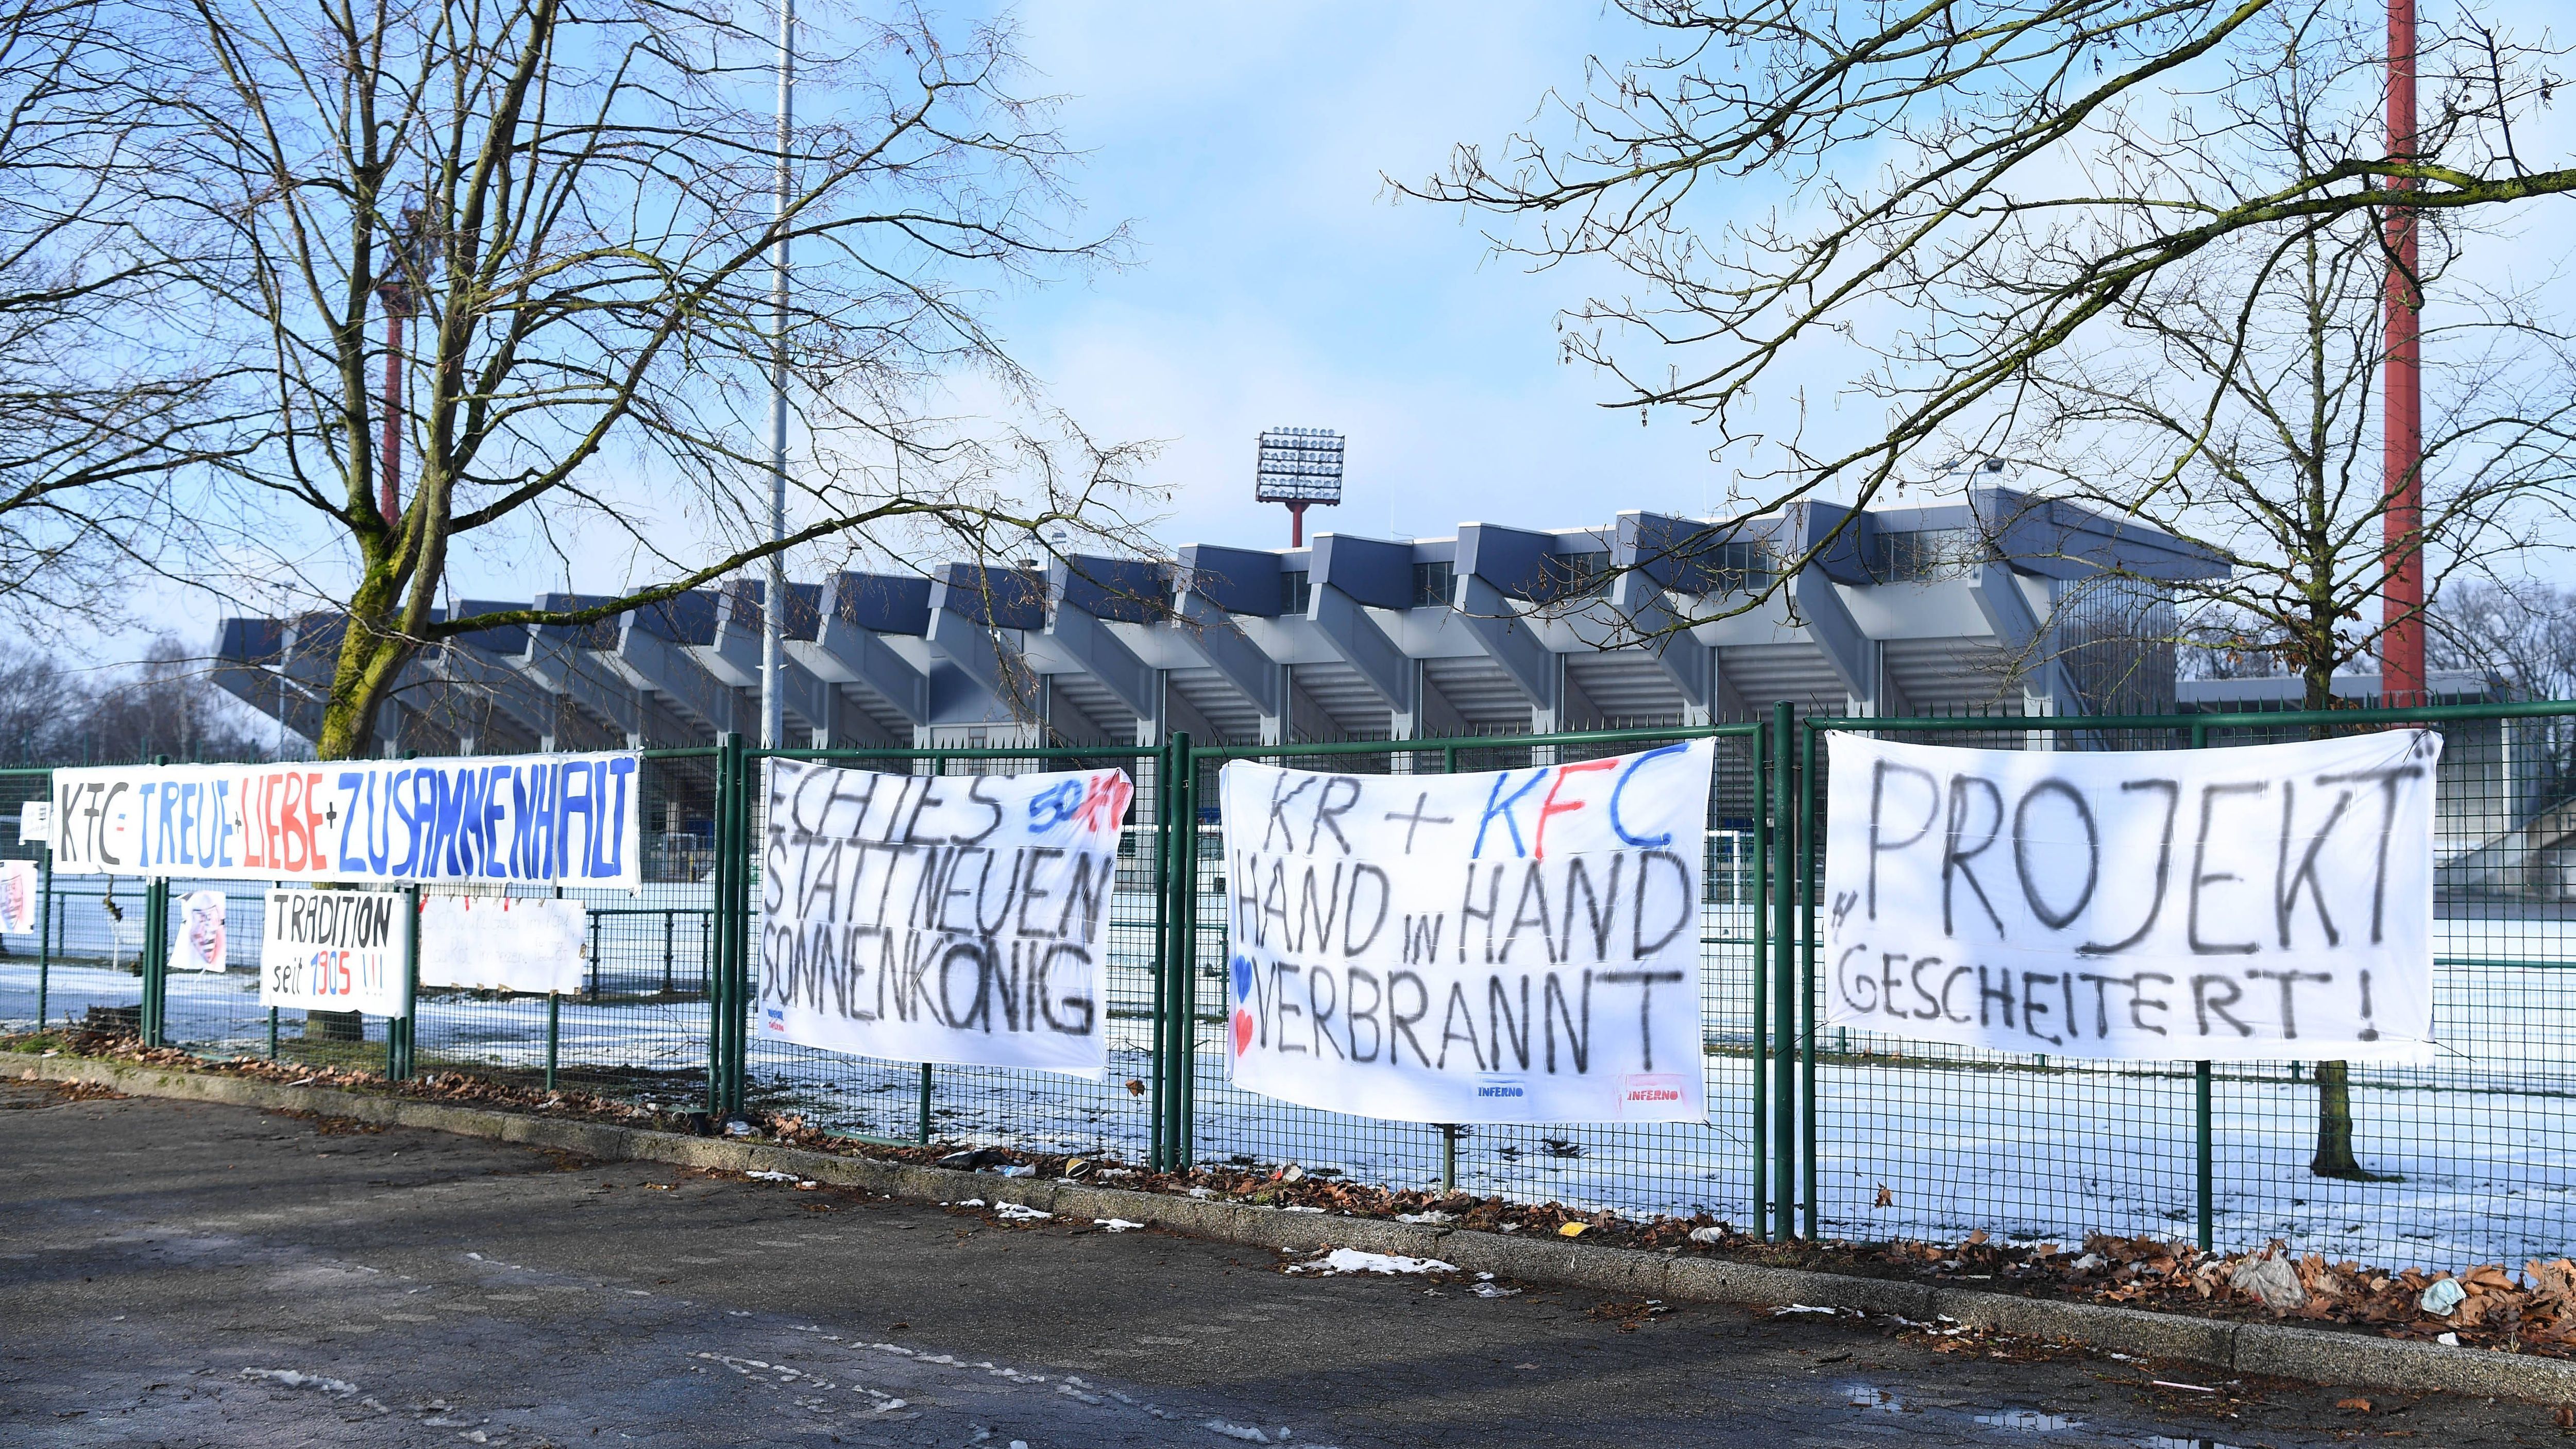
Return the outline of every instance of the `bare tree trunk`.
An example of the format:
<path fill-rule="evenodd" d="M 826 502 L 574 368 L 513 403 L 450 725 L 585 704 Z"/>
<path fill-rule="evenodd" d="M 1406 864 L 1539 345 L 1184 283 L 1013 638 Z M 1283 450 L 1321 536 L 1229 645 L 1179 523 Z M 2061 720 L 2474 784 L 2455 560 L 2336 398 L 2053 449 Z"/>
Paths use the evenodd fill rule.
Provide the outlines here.
<path fill-rule="evenodd" d="M 2380 1180 L 2360 1165 L 2355 1154 L 2348 1062 L 2332 1061 L 2315 1064 L 2319 1107 L 2317 1141 L 2311 1169 L 2316 1176 L 2357 1181 Z"/>
<path fill-rule="evenodd" d="M 2354 1131 L 2348 1062 L 2328 1061 L 2314 1064 L 2318 1106 L 2316 1145 L 2310 1168 L 2315 1176 L 2352 1181 L 2381 1180 L 2359 1163 L 2354 1148 Z M 2312 660 L 2304 671 L 2307 675 L 2304 706 L 2312 711 L 2332 708 L 2331 655 L 2322 664 Z M 2324 731 L 2312 727 L 2308 733 L 2313 738 L 2323 738 Z"/>

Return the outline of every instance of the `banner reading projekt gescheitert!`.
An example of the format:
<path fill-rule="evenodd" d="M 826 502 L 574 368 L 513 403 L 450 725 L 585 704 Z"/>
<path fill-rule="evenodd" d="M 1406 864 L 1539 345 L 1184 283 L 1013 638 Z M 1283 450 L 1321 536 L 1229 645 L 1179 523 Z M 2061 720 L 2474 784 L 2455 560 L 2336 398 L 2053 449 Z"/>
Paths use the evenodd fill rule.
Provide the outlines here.
<path fill-rule="evenodd" d="M 2146 752 L 2000 751 L 1921 746 L 1837 733 L 1831 737 L 1822 973 L 1829 1024 L 2010 1052 L 2126 1059 L 2420 1058 L 2432 1043 L 2433 821 L 2440 737 L 2430 730 L 2398 730 L 2323 741 L 2212 750 Z"/>

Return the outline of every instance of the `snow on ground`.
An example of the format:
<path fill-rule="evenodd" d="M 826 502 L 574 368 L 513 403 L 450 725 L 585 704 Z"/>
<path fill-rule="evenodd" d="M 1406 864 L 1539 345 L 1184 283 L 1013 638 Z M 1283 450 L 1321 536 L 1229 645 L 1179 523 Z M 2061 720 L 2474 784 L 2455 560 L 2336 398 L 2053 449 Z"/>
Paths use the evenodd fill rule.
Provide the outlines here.
<path fill-rule="evenodd" d="M 2449 964 L 2437 974 L 2437 1028 L 2447 1055 L 2433 1067 L 2359 1069 L 2353 1093 L 2359 1157 L 2391 1182 L 2339 1183 L 2310 1175 L 2316 1087 L 2291 1065 L 2221 1066 L 2213 1087 L 2213 1203 L 2222 1247 L 2283 1239 L 2296 1249 L 2392 1265 L 2449 1266 L 2562 1255 L 2576 1248 L 2576 1097 L 2576 944 L 2561 921 L 2444 920 L 2438 950 Z M 1955 1240 L 1976 1228 L 2022 1240 L 2076 1241 L 2088 1230 L 2189 1238 L 2196 1219 L 2193 1082 L 2188 1065 L 2107 1066 L 1975 1053 L 1828 1033 L 1817 1068 L 1819 1228 L 1829 1235 Z M 1456 1185 L 1467 1191 L 1637 1214 L 1706 1212 L 1741 1225 L 1754 1221 L 1755 1134 L 1740 999 L 1719 1003 L 1711 986 L 1711 1027 L 1740 1026 L 1708 1060 L 1711 1123 L 1459 1129 Z M 932 1071 L 932 1131 L 940 1140 L 1143 1158 L 1151 1141 L 1149 1022 L 1113 1015 L 1110 1074 L 1101 1084 L 1033 1072 L 941 1067 Z M 1367 1182 L 1419 1188 L 1440 1182 L 1441 1129 L 1312 1111 L 1233 1090 L 1214 1024 L 1203 1026 L 1193 1074 L 1194 1150 L 1198 1161 L 1293 1162 Z M 567 1081 L 684 1105 L 703 1097 L 705 1005 L 687 996 L 561 1001 L 559 1051 Z M 757 1103 L 842 1130 L 908 1138 L 918 1130 L 921 1069 L 754 1040 L 751 1069 Z M 422 1061 L 536 1071 L 545 1061 L 545 1001 L 440 994 L 422 1002 Z M 269 1016 L 258 1005 L 237 916 L 234 972 L 170 976 L 172 1037 L 213 1055 L 265 1053 Z M 140 1002 L 139 977 L 95 964 L 59 964 L 49 974 L 49 1018 Z M 662 921 L 629 917 L 609 955 L 619 983 L 658 988 Z M 0 1022 L 33 1020 L 37 972 L 22 936 L 0 962 Z M 1151 995 L 1141 951 L 1121 951 L 1112 963 L 1112 1007 L 1134 1013 Z M 111 947 L 105 922 L 91 921 L 70 944 L 104 958 Z M 673 933 L 680 982 L 695 981 L 694 930 Z M 281 1012 L 281 1037 L 300 1039 L 302 1012 Z M 1212 1010 L 1221 986 L 1210 977 L 1201 1005 Z"/>

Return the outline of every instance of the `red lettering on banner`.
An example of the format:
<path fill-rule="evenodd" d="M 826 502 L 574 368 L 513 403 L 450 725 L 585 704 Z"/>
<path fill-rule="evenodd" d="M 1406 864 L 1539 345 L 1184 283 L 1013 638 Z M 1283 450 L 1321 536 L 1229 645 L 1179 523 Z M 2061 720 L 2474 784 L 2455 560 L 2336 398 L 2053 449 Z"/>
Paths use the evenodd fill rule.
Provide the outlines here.
<path fill-rule="evenodd" d="M 1584 808 L 1584 802 L 1572 801 L 1562 805 L 1557 803 L 1557 795 L 1568 777 L 1581 772 L 1609 770 L 1618 766 L 1620 761 L 1613 757 L 1563 765 L 1559 767 L 1539 810 L 1532 843 L 1532 857 L 1544 858 L 1544 838 L 1549 820 L 1554 815 L 1568 813 Z"/>
<path fill-rule="evenodd" d="M 261 828 L 262 776 L 244 775 L 240 782 L 239 799 L 241 803 L 243 832 L 243 864 L 245 868 L 266 866 L 265 838 Z"/>
<path fill-rule="evenodd" d="M 1075 817 L 1083 828 L 1095 833 L 1114 834 L 1122 824 L 1132 787 L 1119 772 L 1107 772 L 1090 777 L 1086 796 Z"/>
<path fill-rule="evenodd" d="M 306 776 L 290 772 L 281 782 L 285 786 L 280 803 L 283 848 L 280 853 L 280 866 L 288 872 L 301 872 L 308 868 L 311 841 L 305 823 L 305 813 L 301 807 L 302 787 Z"/>
<path fill-rule="evenodd" d="M 318 772 L 303 775 L 306 784 L 302 794 L 306 803 L 305 818 L 313 870 L 326 871 L 332 868 L 324 814 L 317 807 L 322 795 L 324 776 Z"/>

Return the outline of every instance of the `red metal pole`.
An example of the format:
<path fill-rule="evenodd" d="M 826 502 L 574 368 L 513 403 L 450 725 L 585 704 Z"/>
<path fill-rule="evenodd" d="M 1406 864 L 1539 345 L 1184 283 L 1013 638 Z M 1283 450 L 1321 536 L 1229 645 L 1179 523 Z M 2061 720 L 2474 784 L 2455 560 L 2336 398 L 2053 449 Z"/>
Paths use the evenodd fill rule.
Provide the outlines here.
<path fill-rule="evenodd" d="M 2384 475 L 2384 558 L 2382 662 L 2382 703 L 2394 706 L 2426 702 L 2422 558 L 2420 320 L 2421 294 L 2417 279 L 2417 218 L 2412 208 L 2396 206 L 2385 217 L 2385 239 L 2391 259 L 2384 290 L 2386 353 L 2383 369 Z M 2414 0 L 2389 0 L 2387 103 L 2388 154 L 2396 158 L 2412 158 L 2416 145 L 2416 30 Z M 2390 178 L 2393 190 L 2412 190 L 2412 178 Z"/>
<path fill-rule="evenodd" d="M 1292 548 L 1303 547 L 1303 516 L 1307 505 L 1298 501 L 1287 504 L 1292 516 Z"/>
<path fill-rule="evenodd" d="M 380 508 L 386 523 L 393 524 L 399 517 L 400 450 L 402 431 L 401 369 L 403 350 L 403 331 L 407 300 L 390 293 L 385 294 L 387 318 L 387 354 L 384 386 Z"/>

